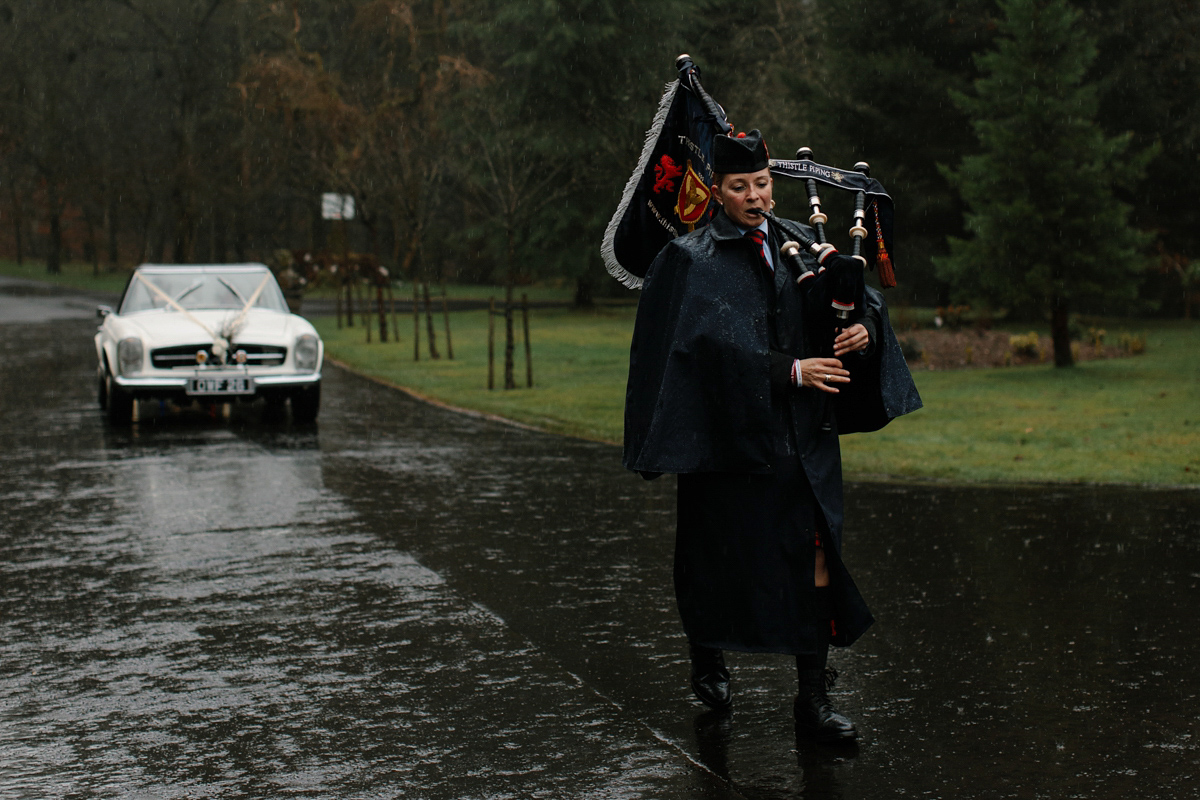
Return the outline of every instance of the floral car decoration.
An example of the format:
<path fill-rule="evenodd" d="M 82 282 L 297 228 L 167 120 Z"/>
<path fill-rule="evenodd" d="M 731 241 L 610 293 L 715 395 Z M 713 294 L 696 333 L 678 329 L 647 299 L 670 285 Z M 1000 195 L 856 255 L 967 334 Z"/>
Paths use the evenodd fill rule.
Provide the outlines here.
<path fill-rule="evenodd" d="M 114 424 L 126 424 L 134 418 L 137 399 L 146 398 L 217 402 L 246 401 L 260 398 L 277 407 L 289 401 L 294 422 L 313 422 L 319 411 L 323 343 L 308 320 L 290 313 L 274 274 L 263 264 L 189 265 L 146 265 L 136 268 L 116 309 L 101 305 L 97 312 L 103 320 L 95 337 L 99 403 Z"/>

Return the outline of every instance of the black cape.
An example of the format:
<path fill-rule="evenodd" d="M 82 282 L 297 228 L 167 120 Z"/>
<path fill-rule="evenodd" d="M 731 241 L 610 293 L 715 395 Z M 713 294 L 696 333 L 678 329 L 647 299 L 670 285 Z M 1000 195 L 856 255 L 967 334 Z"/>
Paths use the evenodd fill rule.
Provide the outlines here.
<path fill-rule="evenodd" d="M 691 641 L 725 649 L 807 654 L 818 651 L 820 639 L 812 581 L 813 533 L 819 530 L 834 579 L 835 624 L 832 644 L 849 645 L 874 621 L 841 559 L 843 500 L 838 431 L 876 430 L 898 415 L 919 408 L 920 401 L 889 324 L 882 296 L 872 291 L 861 299 L 874 344 L 866 357 L 856 354 L 841 359 L 853 376 L 838 395 L 771 383 L 772 352 L 798 358 L 825 355 L 833 337 L 827 297 L 795 285 L 795 274 L 778 253 L 779 239 L 772 230 L 775 275 L 764 272 L 749 242 L 722 213 L 709 226 L 667 244 L 648 270 L 633 336 L 626 404 L 624 465 L 648 477 L 665 472 L 681 473 L 674 583 L 684 626 Z"/>
<path fill-rule="evenodd" d="M 632 343 L 626 396 L 623 464 L 629 469 L 645 473 L 768 472 L 772 461 L 770 386 L 771 317 L 797 321 L 795 325 L 777 325 L 778 348 L 799 359 L 822 354 L 803 320 L 818 319 L 821 310 L 805 312 L 806 298 L 776 252 L 775 296 L 765 296 L 752 251 L 742 243 L 739 230 L 721 212 L 708 226 L 667 243 L 649 268 L 641 296 Z M 853 374 L 851 382 L 836 398 L 814 390 L 794 392 L 789 398 L 797 419 L 814 425 L 827 418 L 825 403 L 833 402 L 838 434 L 879 430 L 893 418 L 921 408 L 921 401 L 889 322 L 882 294 L 868 288 L 866 302 L 882 319 L 870 357 L 842 359 Z M 799 432 L 801 442 L 809 438 L 807 430 Z"/>

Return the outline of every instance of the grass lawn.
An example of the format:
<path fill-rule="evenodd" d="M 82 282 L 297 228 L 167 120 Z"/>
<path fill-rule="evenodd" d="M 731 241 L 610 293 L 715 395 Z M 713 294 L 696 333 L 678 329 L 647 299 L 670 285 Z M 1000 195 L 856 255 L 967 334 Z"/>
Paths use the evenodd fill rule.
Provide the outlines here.
<path fill-rule="evenodd" d="M 451 405 L 491 413 L 550 431 L 604 441 L 621 440 L 625 376 L 635 308 L 626 307 L 585 312 L 554 309 L 533 309 L 530 314 L 534 389 L 525 388 L 525 368 L 520 315 L 513 320 L 517 339 L 515 376 L 519 390 L 487 390 L 487 311 L 453 312 L 450 316 L 455 359 L 447 360 L 445 335 L 441 315 L 435 316 L 440 360 L 430 360 L 424 343 L 425 327 L 422 320 L 422 361 L 413 362 L 413 330 L 411 316 L 400 317 L 401 342 L 380 344 L 373 330 L 373 344 L 366 344 L 363 327 L 337 329 L 332 317 L 312 320 L 325 341 L 327 355 L 357 370 Z M 496 317 L 496 387 L 503 386 L 503 317 Z"/>
<path fill-rule="evenodd" d="M 26 259 L 23 264 L 18 265 L 15 261 L 0 260 L 0 275 L 44 282 L 72 288 L 120 294 L 124 289 L 132 270 L 123 268 L 113 271 L 102 265 L 97 276 L 91 264 L 75 262 L 63 264 L 59 274 L 51 274 L 47 272 L 43 260 Z"/>
<path fill-rule="evenodd" d="M 1123 327 L 1147 334 L 1147 352 L 1141 356 L 1084 363 L 1062 371 L 1047 365 L 948 372 L 917 370 L 914 377 L 927 407 L 875 433 L 842 437 L 846 475 L 852 478 L 897 477 L 959 481 L 1010 482 L 1118 482 L 1200 485 L 1200 327 L 1200 323 L 1137 321 L 1109 323 L 1110 333 Z M 366 345 L 362 327 L 338 331 L 332 319 L 316 320 L 330 356 L 355 369 L 452 405 L 492 413 L 554 432 L 613 442 L 621 440 L 623 399 L 633 308 L 590 311 L 536 310 L 530 314 L 535 388 L 525 389 L 519 318 L 516 326 L 518 391 L 486 390 L 486 312 L 460 312 L 451 314 L 455 361 L 446 360 L 444 336 L 439 318 L 438 343 L 444 358 L 413 363 L 411 319 L 401 323 L 402 342 Z M 502 320 L 497 319 L 497 358 L 502 358 Z"/>
<path fill-rule="evenodd" d="M 842 440 L 848 470 L 861 475 L 882 474 L 971 481 L 1065 481 L 1200 484 L 1200 331 L 1200 323 L 1135 321 L 1130 327 L 1147 334 L 1147 352 L 1139 356 L 1081 363 L 1070 369 L 1056 369 L 1050 365 L 948 372 L 917 371 L 914 376 L 927 408 L 898 420 L 876 434 L 844 436 Z"/>

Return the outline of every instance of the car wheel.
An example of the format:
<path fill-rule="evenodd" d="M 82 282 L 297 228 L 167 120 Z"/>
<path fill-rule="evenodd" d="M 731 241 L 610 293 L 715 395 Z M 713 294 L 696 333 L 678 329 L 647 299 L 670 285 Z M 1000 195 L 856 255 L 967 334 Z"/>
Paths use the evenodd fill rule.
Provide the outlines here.
<path fill-rule="evenodd" d="M 135 399 L 133 395 L 123 390 L 109 378 L 106 382 L 107 392 L 107 410 L 109 422 L 114 425 L 122 426 L 131 424 Z"/>
<path fill-rule="evenodd" d="M 320 405 L 320 383 L 311 387 L 296 392 L 291 395 L 291 405 L 293 422 L 302 424 L 311 423 L 317 418 Z"/>
<path fill-rule="evenodd" d="M 108 382 L 106 370 L 102 365 L 97 370 L 98 377 L 97 398 L 99 407 L 102 411 L 107 409 L 108 401 Z"/>

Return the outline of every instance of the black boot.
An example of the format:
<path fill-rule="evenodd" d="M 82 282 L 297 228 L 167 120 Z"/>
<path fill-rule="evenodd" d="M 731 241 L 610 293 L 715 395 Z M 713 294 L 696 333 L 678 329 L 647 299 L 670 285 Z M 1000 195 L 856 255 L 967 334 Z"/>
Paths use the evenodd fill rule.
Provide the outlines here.
<path fill-rule="evenodd" d="M 794 712 L 797 735 L 825 743 L 852 742 L 857 738 L 857 732 L 853 723 L 834 709 L 827 693 L 833 686 L 837 678 L 836 670 L 824 668 L 798 668 L 799 693 L 794 702 Z"/>
<path fill-rule="evenodd" d="M 689 643 L 689 650 L 691 661 L 691 685 L 696 696 L 700 701 L 711 708 L 719 710 L 729 709 L 732 699 L 730 685 L 730 676 L 725 666 L 722 650 Z"/>

